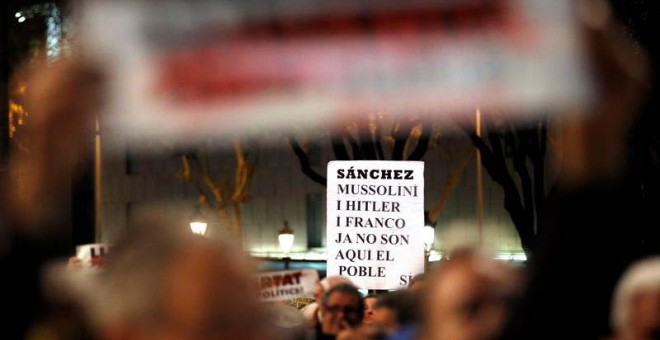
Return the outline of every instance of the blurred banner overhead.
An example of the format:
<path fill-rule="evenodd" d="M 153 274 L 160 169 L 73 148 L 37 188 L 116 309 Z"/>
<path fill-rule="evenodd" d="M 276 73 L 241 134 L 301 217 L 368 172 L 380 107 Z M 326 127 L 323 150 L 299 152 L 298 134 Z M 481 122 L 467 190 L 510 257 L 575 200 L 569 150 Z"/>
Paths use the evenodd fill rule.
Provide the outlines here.
<path fill-rule="evenodd" d="M 294 131 L 339 126 L 362 115 L 380 112 L 396 115 L 421 115 L 435 119 L 472 117 L 477 106 L 486 114 L 493 111 L 518 120 L 559 111 L 563 108 L 587 104 L 592 97 L 573 6 L 566 0 L 333 1 L 304 0 L 250 1 L 87 1 L 82 8 L 82 28 L 80 32 L 84 54 L 107 68 L 112 80 L 108 121 L 112 129 L 123 132 L 128 138 L 163 139 L 179 143 L 199 141 L 209 137 L 248 136 L 262 134 L 265 128 L 286 133 Z"/>

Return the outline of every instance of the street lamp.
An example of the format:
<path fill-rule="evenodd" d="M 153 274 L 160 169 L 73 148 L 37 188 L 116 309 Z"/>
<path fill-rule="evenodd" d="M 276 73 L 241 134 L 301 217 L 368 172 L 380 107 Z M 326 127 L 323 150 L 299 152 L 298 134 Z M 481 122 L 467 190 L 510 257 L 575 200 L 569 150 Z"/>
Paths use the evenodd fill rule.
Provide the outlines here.
<path fill-rule="evenodd" d="M 426 272 L 429 266 L 430 256 L 433 245 L 435 241 L 435 223 L 430 220 L 428 210 L 425 213 L 425 224 L 422 231 L 422 239 L 424 243 L 424 268 Z"/>
<path fill-rule="evenodd" d="M 285 264 L 285 269 L 289 269 L 289 259 L 290 261 L 289 253 L 292 249 L 295 237 L 293 231 L 289 226 L 287 221 L 285 219 L 282 229 L 279 230 L 278 240 L 280 249 L 284 252 L 285 256 L 284 258 Z"/>
<path fill-rule="evenodd" d="M 207 223 L 205 218 L 202 212 L 201 211 L 201 206 L 198 205 L 194 214 L 193 215 L 189 224 L 192 232 L 199 235 L 204 236 L 206 232 L 207 228 Z"/>
<path fill-rule="evenodd" d="M 435 241 L 435 229 L 434 227 L 430 225 L 426 225 L 423 229 L 423 236 L 422 236 L 425 247 L 425 252 L 430 252 L 432 248 Z"/>

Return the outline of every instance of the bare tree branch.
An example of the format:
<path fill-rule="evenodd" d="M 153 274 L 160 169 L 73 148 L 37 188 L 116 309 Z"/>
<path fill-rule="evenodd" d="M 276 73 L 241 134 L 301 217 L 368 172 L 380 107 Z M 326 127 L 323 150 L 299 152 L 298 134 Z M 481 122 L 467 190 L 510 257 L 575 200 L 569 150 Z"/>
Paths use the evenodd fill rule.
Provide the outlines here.
<path fill-rule="evenodd" d="M 236 160 L 235 183 L 232 195 L 232 201 L 244 203 L 250 198 L 248 185 L 250 184 L 253 172 L 253 168 L 247 159 L 247 156 L 242 147 L 240 138 L 236 138 L 234 145 Z"/>
<path fill-rule="evenodd" d="M 519 131 L 516 138 L 514 127 L 510 125 L 505 134 L 505 138 L 508 139 L 513 151 L 513 160 L 514 170 L 517 172 L 521 182 L 523 206 L 524 215 L 528 225 L 533 229 L 534 221 L 534 202 L 533 197 L 532 182 L 527 165 L 527 154 L 529 153 L 528 144 L 530 137 L 528 131 Z"/>
<path fill-rule="evenodd" d="M 419 160 L 423 157 L 427 150 L 430 142 L 430 138 L 432 134 L 432 124 L 429 122 L 424 122 L 421 124 L 422 128 L 422 133 L 418 140 L 417 144 L 413 152 L 409 155 L 408 160 Z"/>
<path fill-rule="evenodd" d="M 349 160 L 351 159 L 348 154 L 348 153 L 344 144 L 343 136 L 331 135 L 331 144 L 333 152 L 335 156 L 335 159 L 340 160 Z"/>
<path fill-rule="evenodd" d="M 507 168 L 505 154 L 501 144 L 501 137 L 499 133 L 492 130 L 492 126 L 486 133 L 490 143 L 490 148 L 481 137 L 477 136 L 475 131 L 471 130 L 466 127 L 462 126 L 463 131 L 468 135 L 475 146 L 481 152 L 482 164 L 493 180 L 502 186 L 504 193 L 504 207 L 508 212 L 520 237 L 523 247 L 526 251 L 530 251 L 533 247 L 534 241 L 534 236 L 531 232 L 529 226 L 526 222 L 524 208 L 516 185 Z"/>
<path fill-rule="evenodd" d="M 300 164 L 301 170 L 306 176 L 315 182 L 320 184 L 327 187 L 327 179 L 321 175 L 311 168 L 308 156 L 307 155 L 299 144 L 296 138 L 290 135 L 289 139 L 289 143 L 298 159 Z"/>
<path fill-rule="evenodd" d="M 393 139 L 394 137 L 394 144 L 391 156 L 392 160 L 404 160 L 404 150 L 407 143 L 408 138 L 412 129 L 412 126 L 399 122 L 394 128 L 392 134 Z"/>
<path fill-rule="evenodd" d="M 384 160 L 385 158 L 384 152 L 381 140 L 380 132 L 380 128 L 378 124 L 374 124 L 374 129 L 372 132 L 372 137 L 374 141 L 374 147 L 376 151 L 377 159 L 380 160 Z"/>
<path fill-rule="evenodd" d="M 210 160 L 205 149 L 201 148 L 194 151 L 184 152 L 179 156 L 182 168 L 179 172 L 182 180 L 193 183 L 198 191 L 198 203 L 207 206 L 213 211 L 229 233 L 240 240 L 242 234 L 241 205 L 249 200 L 250 196 L 249 188 L 254 172 L 254 165 L 252 160 L 248 159 L 248 152 L 244 149 L 240 139 L 236 139 L 234 144 L 235 162 L 235 168 L 233 174 L 233 181 L 229 181 L 230 177 L 221 170 L 216 179 L 212 176 Z"/>
<path fill-rule="evenodd" d="M 214 206 L 218 209 L 224 209 L 226 205 L 226 201 L 224 195 L 224 191 L 221 185 L 220 185 L 215 181 L 213 180 L 209 171 L 210 168 L 208 163 L 208 159 L 205 151 L 202 150 L 196 159 L 198 164 L 198 168 L 201 174 L 202 179 L 205 183 L 206 187 L 210 189 L 214 199 Z"/>
<path fill-rule="evenodd" d="M 357 140 L 347 131 L 341 136 L 346 140 L 347 140 L 351 148 L 353 155 L 352 159 L 355 160 L 360 160 L 364 159 L 362 151 L 360 146 Z"/>
<path fill-rule="evenodd" d="M 536 207 L 537 221 L 542 219 L 541 213 L 542 213 L 546 198 L 545 185 L 545 158 L 547 147 L 548 138 L 547 133 L 547 120 L 545 120 L 540 123 L 538 128 L 535 131 L 533 138 L 534 142 L 532 147 L 533 153 L 532 161 L 534 180 L 534 198 Z"/>
<path fill-rule="evenodd" d="M 358 124 L 358 135 L 359 143 L 361 147 L 363 159 L 370 160 L 377 160 L 375 145 L 373 140 L 373 136 L 369 127 L 369 122 L 362 122 L 362 124 Z"/>
<path fill-rule="evenodd" d="M 179 156 L 181 163 L 182 168 L 181 169 L 180 174 L 180 178 L 184 180 L 185 181 L 191 181 L 191 176 L 190 163 L 187 156 L 183 154 Z"/>
<path fill-rule="evenodd" d="M 443 189 L 440 195 L 438 203 L 429 211 L 429 219 L 433 222 L 437 221 L 438 218 L 452 192 L 453 192 L 463 174 L 465 169 L 472 158 L 474 156 L 475 152 L 471 147 L 464 155 L 456 168 L 452 170 L 448 176 Z"/>
<path fill-rule="evenodd" d="M 380 160 L 384 160 L 385 158 L 384 152 L 381 141 L 379 138 L 376 138 L 375 145 L 376 150 L 378 159 Z"/>

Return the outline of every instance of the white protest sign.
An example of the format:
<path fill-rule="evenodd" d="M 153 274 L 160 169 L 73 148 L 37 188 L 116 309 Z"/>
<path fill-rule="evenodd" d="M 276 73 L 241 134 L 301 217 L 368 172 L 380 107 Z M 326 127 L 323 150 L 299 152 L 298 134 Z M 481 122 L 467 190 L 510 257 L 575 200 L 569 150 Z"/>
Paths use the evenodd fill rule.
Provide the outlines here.
<path fill-rule="evenodd" d="M 365 289 L 395 289 L 407 284 L 410 276 L 423 272 L 424 266 L 424 246 L 422 236 L 424 221 L 424 163 L 408 161 L 333 161 L 328 164 L 327 209 L 327 250 L 328 254 L 327 269 L 328 276 L 341 275 L 349 278 L 359 287 Z"/>
<path fill-rule="evenodd" d="M 319 279 L 318 272 L 313 269 L 303 269 L 301 270 L 293 270 L 262 273 L 256 276 L 258 290 L 257 295 L 258 299 L 262 301 L 277 301 L 288 300 L 306 295 L 310 295 L 313 291 L 315 285 Z"/>
<path fill-rule="evenodd" d="M 88 244 L 80 245 L 76 247 L 76 258 L 79 262 L 78 263 L 84 268 L 96 267 L 99 268 L 103 267 L 104 263 L 110 247 L 108 244 L 102 243 L 95 243 L 93 244 Z"/>

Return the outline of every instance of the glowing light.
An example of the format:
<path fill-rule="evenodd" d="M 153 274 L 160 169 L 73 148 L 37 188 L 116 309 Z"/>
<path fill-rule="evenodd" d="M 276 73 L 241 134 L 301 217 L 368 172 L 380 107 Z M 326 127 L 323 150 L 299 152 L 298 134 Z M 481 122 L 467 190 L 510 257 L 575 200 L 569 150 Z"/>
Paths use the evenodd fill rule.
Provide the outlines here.
<path fill-rule="evenodd" d="M 16 12 L 15 15 L 16 18 L 18 18 L 22 16 L 21 12 Z"/>
<path fill-rule="evenodd" d="M 206 219 L 203 214 L 201 210 L 201 206 L 197 206 L 194 214 L 189 223 L 192 233 L 203 236 L 205 235 L 207 229 L 207 225 Z"/>
<path fill-rule="evenodd" d="M 278 239 L 280 247 L 285 254 L 288 254 L 291 250 L 292 249 L 295 237 L 293 234 L 279 234 Z"/>
<path fill-rule="evenodd" d="M 29 116 L 28 112 L 24 109 L 23 105 L 20 104 L 11 99 L 9 101 L 8 119 L 9 121 L 9 138 L 14 138 L 17 131 L 17 126 L 21 126 L 25 123 L 25 119 Z"/>
<path fill-rule="evenodd" d="M 190 227 L 193 233 L 196 234 L 204 236 L 206 232 L 207 226 L 207 222 L 194 221 L 190 223 Z"/>
<path fill-rule="evenodd" d="M 430 251 L 435 241 L 435 229 L 431 226 L 424 226 L 422 236 L 423 241 L 425 245 L 426 251 Z"/>
<path fill-rule="evenodd" d="M 431 251 L 429 255 L 429 262 L 431 262 L 440 261 L 443 257 L 444 256 L 440 253 L 436 251 Z"/>
<path fill-rule="evenodd" d="M 26 18 L 22 16 L 18 18 L 18 22 L 21 23 L 23 23 L 26 19 Z"/>
<path fill-rule="evenodd" d="M 293 231 L 289 226 L 287 221 L 284 221 L 284 227 L 279 231 L 278 240 L 280 248 L 284 253 L 288 255 L 291 250 L 293 246 L 295 237 Z"/>
<path fill-rule="evenodd" d="M 522 253 L 500 253 L 494 258 L 499 260 L 510 261 L 523 262 L 527 260 L 526 254 Z"/>

